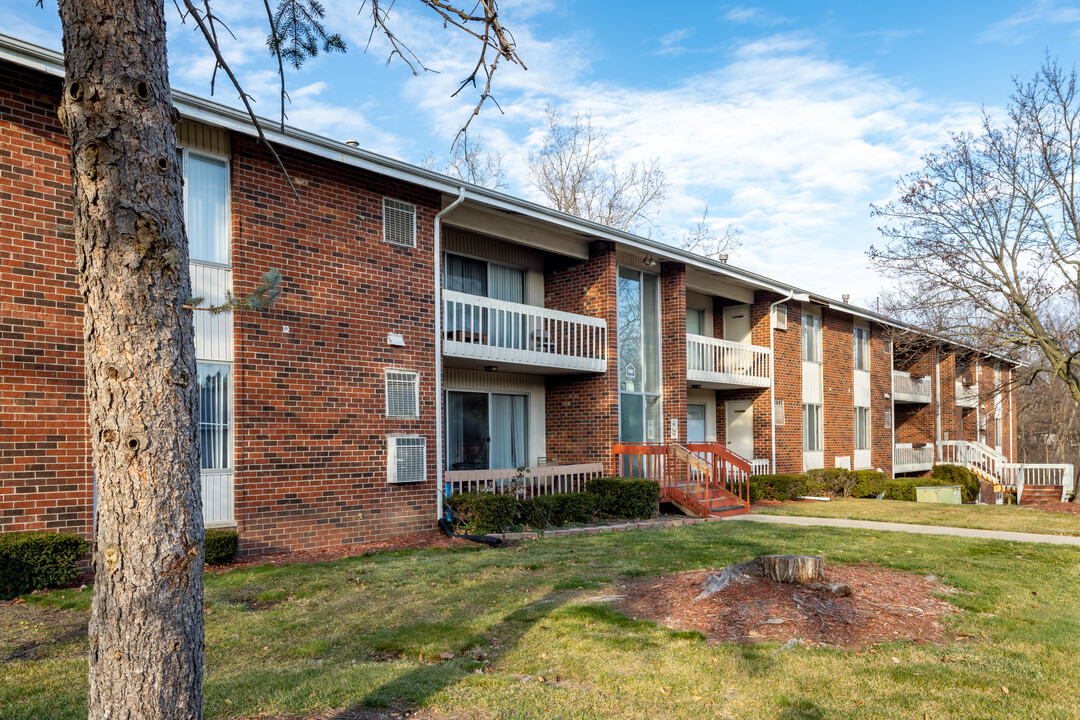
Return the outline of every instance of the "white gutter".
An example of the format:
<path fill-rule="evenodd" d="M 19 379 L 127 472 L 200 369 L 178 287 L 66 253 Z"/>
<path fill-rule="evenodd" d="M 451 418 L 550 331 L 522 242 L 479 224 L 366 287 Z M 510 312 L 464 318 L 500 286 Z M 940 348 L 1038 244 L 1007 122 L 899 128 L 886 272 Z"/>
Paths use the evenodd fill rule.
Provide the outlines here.
<path fill-rule="evenodd" d="M 775 309 L 778 305 L 793 301 L 795 294 L 795 290 L 789 290 L 787 297 L 769 304 L 768 321 L 770 325 L 770 403 L 771 469 L 772 474 L 777 474 L 776 459 L 775 389 L 775 364 L 776 360 L 775 345 L 775 329 L 773 320 Z M 807 302 L 810 296 L 805 295 Z"/>
<path fill-rule="evenodd" d="M 437 520 L 443 518 L 443 465 L 443 399 L 442 395 L 443 377 L 443 362 L 442 351 L 443 347 L 442 324 L 441 267 L 442 263 L 441 248 L 441 218 L 466 200 L 466 188 L 462 185 L 458 190 L 458 196 L 453 202 L 434 216 L 434 283 L 435 317 L 435 385 L 436 407 L 436 454 L 435 452 L 437 491 Z"/>

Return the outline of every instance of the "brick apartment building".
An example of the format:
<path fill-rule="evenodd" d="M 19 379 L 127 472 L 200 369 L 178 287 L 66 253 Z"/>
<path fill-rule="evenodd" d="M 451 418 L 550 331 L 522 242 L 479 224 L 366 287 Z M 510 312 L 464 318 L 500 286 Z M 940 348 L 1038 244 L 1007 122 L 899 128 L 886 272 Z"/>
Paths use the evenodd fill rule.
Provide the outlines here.
<path fill-rule="evenodd" d="M 755 472 L 796 472 L 815 467 L 877 468 L 889 473 L 926 473 L 947 449 L 977 444 L 1012 461 L 1016 428 L 1008 362 L 923 336 L 883 316 L 751 273 L 295 129 L 270 134 L 301 197 L 297 200 L 241 112 L 175 92 L 194 294 L 213 304 L 227 292 L 248 293 L 268 268 L 283 273 L 283 294 L 267 312 L 216 315 L 194 310 L 199 371 L 204 513 L 208 526 L 237 526 L 244 550 L 305 548 L 379 539 L 435 525 L 444 492 L 488 485 L 525 467 L 528 481 L 561 487 L 616 470 L 612 447 L 619 443 L 717 443 L 749 462 Z M 73 247 L 68 142 L 55 114 L 64 73 L 59 54 L 0 35 L 0 532 L 46 528 L 92 534 L 94 489 L 83 388 L 82 321 Z"/>

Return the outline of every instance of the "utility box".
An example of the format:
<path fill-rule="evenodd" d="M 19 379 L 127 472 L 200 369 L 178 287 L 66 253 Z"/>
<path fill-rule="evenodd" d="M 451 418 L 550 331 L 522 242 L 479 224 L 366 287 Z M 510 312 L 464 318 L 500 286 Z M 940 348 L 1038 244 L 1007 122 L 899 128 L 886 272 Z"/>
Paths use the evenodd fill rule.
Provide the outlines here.
<path fill-rule="evenodd" d="M 962 500 L 961 486 L 956 485 L 954 486 L 926 486 L 916 487 L 916 502 L 934 503 L 961 504 Z"/>

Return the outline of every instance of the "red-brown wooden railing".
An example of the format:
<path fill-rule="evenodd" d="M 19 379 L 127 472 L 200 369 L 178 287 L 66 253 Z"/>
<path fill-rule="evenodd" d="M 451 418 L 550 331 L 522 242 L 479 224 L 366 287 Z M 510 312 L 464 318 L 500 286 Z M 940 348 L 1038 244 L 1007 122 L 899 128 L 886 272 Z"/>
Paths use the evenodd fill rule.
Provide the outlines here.
<path fill-rule="evenodd" d="M 749 479 L 752 474 L 752 466 L 751 461 L 731 451 L 721 443 L 687 443 L 687 449 L 703 460 L 711 464 L 713 468 L 712 476 L 749 508 Z"/>

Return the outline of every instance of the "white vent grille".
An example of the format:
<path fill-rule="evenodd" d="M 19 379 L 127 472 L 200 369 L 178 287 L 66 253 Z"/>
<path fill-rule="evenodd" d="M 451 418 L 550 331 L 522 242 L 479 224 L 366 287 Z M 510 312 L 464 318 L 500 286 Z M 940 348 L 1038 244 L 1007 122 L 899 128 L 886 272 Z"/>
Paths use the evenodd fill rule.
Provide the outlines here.
<path fill-rule="evenodd" d="M 787 330 L 787 305 L 778 305 L 774 307 L 773 318 L 773 328 L 780 330 Z"/>
<path fill-rule="evenodd" d="M 774 426 L 781 426 L 785 425 L 785 411 L 784 402 L 781 398 L 774 401 Z"/>
<path fill-rule="evenodd" d="M 386 370 L 386 417 L 413 418 L 419 416 L 418 405 L 419 375 L 416 371 Z"/>
<path fill-rule="evenodd" d="M 388 482 L 395 484 L 421 482 L 426 479 L 426 438 L 414 436 L 393 436 L 388 438 Z"/>
<path fill-rule="evenodd" d="M 390 243 L 412 247 L 416 247 L 416 227 L 415 223 L 416 209 L 414 205 L 384 197 L 383 220 L 384 240 Z"/>

